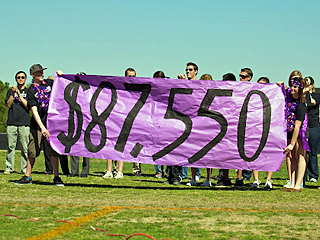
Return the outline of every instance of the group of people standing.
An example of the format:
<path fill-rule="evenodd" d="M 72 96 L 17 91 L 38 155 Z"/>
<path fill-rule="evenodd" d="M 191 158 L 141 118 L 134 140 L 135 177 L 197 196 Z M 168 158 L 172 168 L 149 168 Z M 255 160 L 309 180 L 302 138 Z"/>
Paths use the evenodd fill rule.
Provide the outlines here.
<path fill-rule="evenodd" d="M 5 174 L 10 174 L 14 169 L 14 156 L 15 148 L 18 138 L 21 144 L 21 172 L 25 175 L 14 183 L 21 185 L 32 183 L 31 173 L 36 157 L 38 157 L 43 146 L 45 151 L 47 173 L 50 174 L 53 169 L 54 176 L 53 185 L 63 186 L 64 184 L 59 175 L 59 157 L 64 174 L 71 176 L 79 176 L 79 157 L 71 156 L 71 173 L 69 172 L 67 156 L 61 156 L 53 150 L 46 139 L 51 136 L 46 127 L 48 108 L 53 83 L 52 79 L 44 79 L 44 68 L 39 64 L 33 64 L 30 69 L 30 74 L 33 78 L 31 86 L 27 89 L 25 85 L 27 77 L 26 73 L 22 71 L 16 72 L 15 79 L 17 84 L 8 90 L 5 102 L 9 108 L 7 126 L 8 145 Z M 319 110 L 320 94 L 315 93 L 314 82 L 312 77 L 303 78 L 301 72 L 296 70 L 291 73 L 286 88 L 286 110 L 288 146 L 286 148 L 286 160 L 289 179 L 282 191 L 301 191 L 308 176 L 310 182 L 316 182 L 319 177 L 317 152 L 320 139 Z M 176 185 L 180 184 L 181 180 L 188 177 L 188 168 L 179 166 L 167 166 L 167 180 L 163 183 Z M 107 170 L 102 178 L 123 178 L 123 161 L 107 160 Z M 260 183 L 257 171 L 242 170 L 238 169 L 235 187 L 243 187 L 243 180 L 249 180 L 253 174 L 254 181 L 252 187 L 259 188 Z M 188 62 L 185 74 L 178 74 L 179 79 L 197 80 L 198 66 L 194 63 Z M 220 169 L 216 187 L 222 187 L 231 186 L 228 169 Z M 250 82 L 254 76 L 251 68 L 242 68 L 239 75 L 240 81 Z M 197 186 L 200 176 L 200 168 L 191 168 L 191 180 L 186 186 Z M 82 171 L 79 177 L 86 177 L 89 173 L 89 158 L 84 158 Z M 156 177 L 161 178 L 165 176 L 163 166 L 155 165 Z M 133 174 L 141 177 L 141 164 L 133 162 Z M 211 174 L 212 170 L 208 167 L 206 180 L 200 186 L 211 186 Z M 222 81 L 236 81 L 236 76 L 230 72 L 222 76 Z M 266 188 L 272 189 L 272 172 L 267 172 Z M 136 72 L 132 67 L 125 70 L 125 77 L 136 77 Z M 166 78 L 164 72 L 158 71 L 154 73 L 153 78 Z M 198 80 L 213 80 L 211 74 L 203 74 Z M 257 82 L 266 83 L 270 82 L 267 77 L 260 77 Z M 309 161 L 305 160 L 307 151 L 309 156 Z M 33 115 L 30 122 L 29 109 Z M 63 75 L 62 71 L 57 71 L 57 75 Z M 279 87 L 284 82 L 278 82 Z M 307 128 L 309 133 L 307 138 L 306 132 Z"/>

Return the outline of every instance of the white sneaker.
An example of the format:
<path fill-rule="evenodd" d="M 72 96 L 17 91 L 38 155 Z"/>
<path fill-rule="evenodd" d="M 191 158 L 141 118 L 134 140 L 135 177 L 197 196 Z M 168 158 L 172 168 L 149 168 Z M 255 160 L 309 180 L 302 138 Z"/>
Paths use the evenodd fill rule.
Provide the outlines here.
<path fill-rule="evenodd" d="M 291 181 L 289 180 L 287 180 L 286 184 L 282 187 L 286 188 L 290 188 L 291 186 Z"/>
<path fill-rule="evenodd" d="M 253 188 L 259 188 L 259 184 L 262 183 L 258 180 L 255 180 L 251 186 Z"/>
<path fill-rule="evenodd" d="M 196 175 L 195 178 L 196 181 L 199 181 L 201 177 L 200 177 Z"/>
<path fill-rule="evenodd" d="M 312 178 L 308 181 L 311 182 L 317 182 L 317 180 L 318 179 Z"/>
<path fill-rule="evenodd" d="M 116 176 L 115 175 L 114 179 L 123 179 L 123 173 L 122 172 L 118 172 Z"/>
<path fill-rule="evenodd" d="M 265 186 L 265 188 L 270 189 L 272 189 L 272 181 L 270 180 L 271 181 L 267 180 Z"/>
<path fill-rule="evenodd" d="M 108 171 L 107 171 L 105 175 L 101 176 L 104 178 L 113 178 L 113 176 L 112 172 Z"/>
<path fill-rule="evenodd" d="M 203 186 L 210 187 L 213 185 L 211 185 L 211 181 L 207 179 L 199 186 Z"/>
<path fill-rule="evenodd" d="M 187 182 L 186 186 L 197 186 L 196 180 L 194 179 L 192 179 L 188 184 Z"/>

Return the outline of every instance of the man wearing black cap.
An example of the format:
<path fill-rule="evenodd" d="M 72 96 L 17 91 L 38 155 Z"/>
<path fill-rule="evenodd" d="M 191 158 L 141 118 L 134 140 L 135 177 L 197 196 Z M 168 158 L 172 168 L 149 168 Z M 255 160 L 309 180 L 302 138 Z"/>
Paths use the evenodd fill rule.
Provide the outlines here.
<path fill-rule="evenodd" d="M 32 84 L 29 88 L 27 94 L 27 98 L 28 108 L 30 108 L 33 114 L 30 124 L 30 141 L 28 147 L 28 159 L 27 166 L 26 175 L 19 180 L 15 181 L 15 184 L 19 185 L 32 184 L 32 180 L 31 175 L 32 169 L 35 162 L 35 158 L 39 156 L 41 150 L 42 142 L 45 141 L 44 143 L 49 145 L 50 151 L 51 160 L 53 168 L 54 174 L 54 185 L 59 186 L 64 186 L 63 182 L 59 176 L 59 163 L 58 159 L 59 155 L 54 151 L 46 140 L 51 135 L 46 128 L 46 123 L 48 111 L 48 106 L 52 90 L 53 80 L 44 80 L 44 75 L 43 70 L 46 70 L 39 64 L 33 64 L 30 69 L 30 75 L 33 77 Z"/>

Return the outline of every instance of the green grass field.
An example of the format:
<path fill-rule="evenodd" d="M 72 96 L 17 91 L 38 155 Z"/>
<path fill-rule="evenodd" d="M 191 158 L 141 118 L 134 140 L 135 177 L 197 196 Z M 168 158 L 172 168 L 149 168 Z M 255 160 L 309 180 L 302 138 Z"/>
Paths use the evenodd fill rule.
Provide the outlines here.
<path fill-rule="evenodd" d="M 106 167 L 106 160 L 92 159 L 90 163 L 90 176 L 86 178 L 71 177 L 61 176 L 66 186 L 60 187 L 51 185 L 53 177 L 44 174 L 44 160 L 42 155 L 37 159 L 34 169 L 32 185 L 20 186 L 14 185 L 13 181 L 23 177 L 20 173 L 4 175 L 6 153 L 2 151 L 0 155 L 0 186 L 1 190 L 0 211 L 0 239 L 110 239 L 114 240 L 127 239 L 123 236 L 108 236 L 104 231 L 110 234 L 121 234 L 132 240 L 157 239 L 187 240 L 201 239 L 320 239 L 320 191 L 317 183 L 307 183 L 307 187 L 301 192 L 280 192 L 287 179 L 285 164 L 273 176 L 273 187 L 272 191 L 265 191 L 263 187 L 257 190 L 250 189 L 251 182 L 246 183 L 246 188 L 239 190 L 231 188 L 221 189 L 202 187 L 185 187 L 188 180 L 184 180 L 182 185 L 174 186 L 162 184 L 166 179 L 157 179 L 153 177 L 155 173 L 154 166 L 142 164 L 142 177 L 133 177 L 132 172 L 132 163 L 125 163 L 124 170 L 124 179 L 105 179 L 101 177 Z M 18 173 L 20 164 L 20 153 L 17 152 L 15 166 Z M 260 181 L 265 182 L 265 173 L 260 172 Z M 230 175 L 234 180 L 236 176 L 235 170 L 231 170 Z M 205 176 L 206 169 L 202 169 L 202 176 Z M 217 174 L 219 170 L 214 170 L 213 175 Z M 132 235 L 138 233 L 147 235 Z M 212 179 L 213 184 L 217 182 Z"/>

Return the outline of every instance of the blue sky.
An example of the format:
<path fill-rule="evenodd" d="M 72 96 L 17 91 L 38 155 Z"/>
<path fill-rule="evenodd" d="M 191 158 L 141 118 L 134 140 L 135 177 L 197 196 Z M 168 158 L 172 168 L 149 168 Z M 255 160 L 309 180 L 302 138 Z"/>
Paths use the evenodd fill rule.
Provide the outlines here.
<path fill-rule="evenodd" d="M 0 40 L 0 80 L 14 84 L 14 74 L 19 70 L 29 71 L 30 66 L 35 63 L 39 63 L 48 68 L 45 73 L 47 77 L 59 69 L 66 73 L 76 73 L 82 70 L 88 74 L 109 75 L 122 75 L 127 67 L 135 68 L 139 77 L 151 77 L 155 71 L 161 70 L 174 79 L 178 73 L 183 73 L 187 62 L 192 61 L 199 65 L 199 77 L 205 73 L 210 73 L 215 80 L 220 80 L 225 73 L 231 72 L 238 76 L 240 68 L 249 67 L 254 71 L 253 82 L 261 76 L 268 76 L 272 82 L 283 81 L 287 82 L 289 74 L 296 69 L 301 70 L 304 76 L 313 76 L 316 82 L 316 87 L 320 87 L 320 70 L 318 63 L 320 37 L 318 12 L 320 7 L 320 1 L 310 0 L 299 1 L 295 0 L 262 1 L 256 0 L 230 1 L 203 0 L 195 1 L 165 0 L 161 1 L 145 0 L 78 1 L 66 0 L 44 1 L 0 0 L 1 35 Z M 32 79 L 28 75 L 28 83 Z"/>

